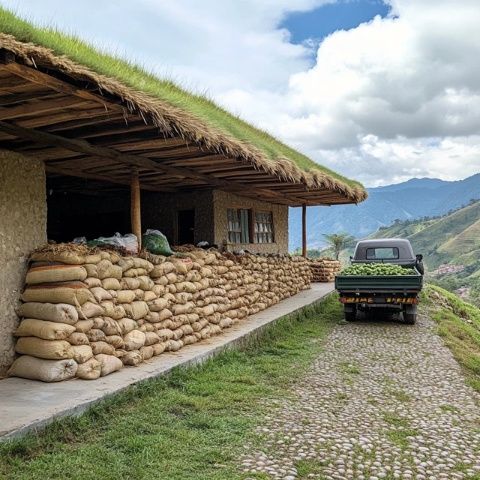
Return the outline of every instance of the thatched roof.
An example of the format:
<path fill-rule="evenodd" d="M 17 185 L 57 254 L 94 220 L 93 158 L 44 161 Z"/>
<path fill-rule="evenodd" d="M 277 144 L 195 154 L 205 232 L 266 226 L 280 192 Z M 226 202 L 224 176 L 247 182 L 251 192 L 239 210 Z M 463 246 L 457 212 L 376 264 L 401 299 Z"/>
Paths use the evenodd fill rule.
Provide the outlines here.
<path fill-rule="evenodd" d="M 303 185 L 309 192 L 325 190 L 336 193 L 339 197 L 334 203 L 356 203 L 364 200 L 367 195 L 361 184 L 343 177 L 311 160 L 262 131 L 257 129 L 219 107 L 206 98 L 186 92 L 169 81 L 162 80 L 136 66 L 97 51 L 77 39 L 52 30 L 35 27 L 4 10 L 0 10 L 0 48 L 15 55 L 16 61 L 44 72 L 61 76 L 88 86 L 88 90 L 101 93 L 108 101 L 115 102 L 115 97 L 128 112 L 141 116 L 145 123 L 157 126 L 164 137 L 179 137 L 205 151 L 217 153 L 251 165 L 256 169 L 275 176 L 282 181 Z"/>

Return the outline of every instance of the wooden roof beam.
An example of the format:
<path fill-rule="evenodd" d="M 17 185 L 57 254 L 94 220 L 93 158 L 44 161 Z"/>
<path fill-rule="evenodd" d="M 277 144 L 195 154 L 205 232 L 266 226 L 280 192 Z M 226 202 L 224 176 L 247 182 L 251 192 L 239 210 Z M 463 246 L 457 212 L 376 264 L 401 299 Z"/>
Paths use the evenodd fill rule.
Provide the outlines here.
<path fill-rule="evenodd" d="M 26 129 L 17 125 L 2 121 L 0 121 L 0 129 L 21 138 L 29 140 L 40 144 L 56 146 L 81 153 L 89 155 L 114 159 L 117 162 L 136 167 L 165 172 L 174 175 L 201 180 L 206 183 L 223 190 L 237 192 L 239 195 L 250 189 L 244 185 L 222 180 L 210 175 L 203 174 L 187 168 L 168 166 L 154 161 L 146 157 L 133 155 L 122 153 L 110 148 L 94 146 L 83 140 L 68 139 L 63 137 L 40 131 L 31 129 Z M 269 198 L 273 201 L 279 200 L 286 201 L 305 201 L 291 196 L 286 196 L 278 192 L 264 189 L 254 189 L 257 193 Z"/>

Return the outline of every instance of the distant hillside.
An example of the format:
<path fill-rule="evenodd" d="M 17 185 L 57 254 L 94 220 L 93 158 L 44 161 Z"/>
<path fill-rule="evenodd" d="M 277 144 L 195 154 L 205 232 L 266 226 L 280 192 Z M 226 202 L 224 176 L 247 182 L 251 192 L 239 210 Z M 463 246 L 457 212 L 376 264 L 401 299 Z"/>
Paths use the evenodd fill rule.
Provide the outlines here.
<path fill-rule="evenodd" d="M 369 189 L 369 198 L 358 206 L 354 205 L 323 207 L 309 207 L 307 213 L 307 238 L 309 248 L 318 248 L 324 246 L 325 242 L 322 234 L 331 233 L 346 232 L 357 238 L 367 237 L 381 227 L 391 225 L 396 219 L 403 220 L 409 220 L 442 215 L 467 204 L 473 199 L 480 199 L 480 173 L 463 180 L 450 182 L 431 178 L 414 179 L 398 184 Z M 301 209 L 293 207 L 290 211 L 289 231 L 290 235 L 290 251 L 301 246 Z"/>
<path fill-rule="evenodd" d="M 455 263 L 461 258 L 466 266 L 480 260 L 480 200 L 473 204 L 455 211 L 448 215 L 436 219 L 423 221 L 398 222 L 390 227 L 381 229 L 372 236 L 372 238 L 380 238 L 401 237 L 409 239 L 417 253 L 423 253 L 430 268 L 434 269 L 442 263 Z"/>
<path fill-rule="evenodd" d="M 440 218 L 414 221 L 396 222 L 391 227 L 383 228 L 370 236 L 374 238 L 400 237 L 409 239 L 416 253 L 422 253 L 429 272 L 430 279 L 450 290 L 454 291 L 466 287 L 466 296 L 472 301 L 478 300 L 480 285 L 480 200 L 468 206 L 457 210 Z M 444 267 L 439 274 L 437 268 L 442 265 L 448 265 L 454 268 Z"/>

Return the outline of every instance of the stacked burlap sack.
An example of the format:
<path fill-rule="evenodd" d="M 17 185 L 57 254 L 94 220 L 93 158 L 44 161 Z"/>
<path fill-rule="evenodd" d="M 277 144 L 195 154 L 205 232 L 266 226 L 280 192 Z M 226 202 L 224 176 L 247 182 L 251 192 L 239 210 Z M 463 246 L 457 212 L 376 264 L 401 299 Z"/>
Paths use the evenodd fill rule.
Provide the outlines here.
<path fill-rule="evenodd" d="M 341 269 L 341 265 L 340 261 L 327 258 L 320 258 L 316 259 L 310 259 L 310 266 L 312 273 L 312 282 L 332 282 L 335 280 L 335 276 L 339 273 Z"/>
<path fill-rule="evenodd" d="M 194 249 L 169 257 L 158 256 L 145 253 L 140 257 L 125 257 L 113 252 L 66 244 L 46 247 L 32 254 L 19 314 L 22 319 L 15 334 L 18 338 L 15 349 L 21 355 L 10 368 L 9 375 L 51 382 L 72 378 L 95 379 L 117 371 L 125 365 L 134 366 L 166 351 L 176 351 L 183 347 L 218 334 L 238 321 L 310 286 L 311 274 L 309 263 L 300 257 L 280 256 L 231 255 L 225 256 L 216 251 Z"/>

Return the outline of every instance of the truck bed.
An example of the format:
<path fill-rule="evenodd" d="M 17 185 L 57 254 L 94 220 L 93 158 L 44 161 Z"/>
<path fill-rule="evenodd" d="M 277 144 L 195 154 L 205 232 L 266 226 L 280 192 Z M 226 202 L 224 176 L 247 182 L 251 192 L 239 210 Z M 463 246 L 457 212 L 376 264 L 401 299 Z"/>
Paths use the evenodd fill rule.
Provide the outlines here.
<path fill-rule="evenodd" d="M 369 275 L 365 276 L 355 275 L 338 275 L 335 280 L 335 288 L 340 292 L 369 293 L 417 293 L 423 288 L 423 277 L 417 270 L 415 275 L 383 276 L 377 276 Z"/>

